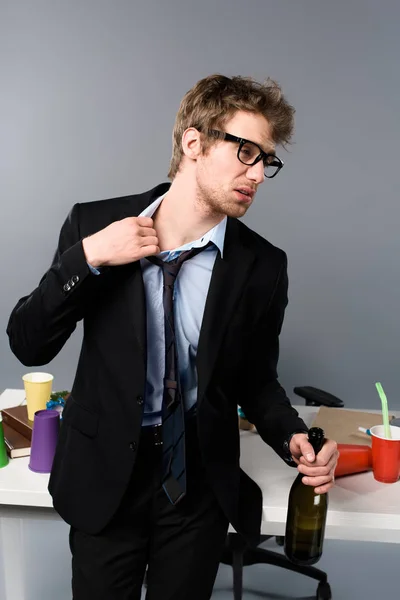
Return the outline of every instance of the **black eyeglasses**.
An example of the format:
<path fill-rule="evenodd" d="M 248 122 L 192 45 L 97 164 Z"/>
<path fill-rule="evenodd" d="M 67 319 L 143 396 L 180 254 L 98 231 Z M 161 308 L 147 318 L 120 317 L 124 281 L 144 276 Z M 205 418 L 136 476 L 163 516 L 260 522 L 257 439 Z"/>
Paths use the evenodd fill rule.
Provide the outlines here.
<path fill-rule="evenodd" d="M 234 142 L 239 144 L 237 155 L 238 160 L 242 163 L 251 166 L 256 165 L 259 161 L 263 160 L 265 178 L 274 178 L 284 165 L 283 161 L 277 157 L 274 153 L 267 153 L 262 150 L 262 148 L 255 143 L 243 138 L 232 135 L 228 133 L 216 130 L 208 130 L 208 134 L 219 139 Z"/>

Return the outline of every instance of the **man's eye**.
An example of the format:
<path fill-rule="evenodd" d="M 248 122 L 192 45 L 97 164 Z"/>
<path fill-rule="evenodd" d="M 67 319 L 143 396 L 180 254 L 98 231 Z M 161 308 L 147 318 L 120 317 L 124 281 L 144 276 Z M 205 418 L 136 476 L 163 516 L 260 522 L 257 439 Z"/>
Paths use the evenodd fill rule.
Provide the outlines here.
<path fill-rule="evenodd" d="M 241 147 L 240 154 L 242 158 L 242 159 L 246 159 L 248 161 L 252 161 L 256 158 L 259 153 L 259 151 L 257 147 L 250 143 L 246 143 Z"/>

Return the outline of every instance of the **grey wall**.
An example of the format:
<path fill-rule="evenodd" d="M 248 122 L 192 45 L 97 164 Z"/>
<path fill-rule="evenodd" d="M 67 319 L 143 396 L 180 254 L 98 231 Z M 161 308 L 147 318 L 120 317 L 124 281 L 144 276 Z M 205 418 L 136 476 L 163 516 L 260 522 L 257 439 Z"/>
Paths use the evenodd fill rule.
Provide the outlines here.
<path fill-rule="evenodd" d="M 215 72 L 277 78 L 297 110 L 296 142 L 288 153 L 282 153 L 287 165 L 276 180 L 265 183 L 245 222 L 289 253 L 290 302 L 282 336 L 280 378 L 290 394 L 294 385 L 318 385 L 342 397 L 348 406 L 379 407 L 373 382 L 382 381 L 392 408 L 400 409 L 398 360 L 400 353 L 399 217 L 398 190 L 400 121 L 398 116 L 400 85 L 398 27 L 400 8 L 396 1 L 342 0 L 332 2 L 313 0 L 271 2 L 264 0 L 204 0 L 196 3 L 185 0 L 107 1 L 1 0 L 0 5 L 0 170 L 1 226 L 0 233 L 0 388 L 21 387 L 21 375 L 27 370 L 11 355 L 5 330 L 10 311 L 20 296 L 30 293 L 50 264 L 60 227 L 72 204 L 142 191 L 166 179 L 171 146 L 171 130 L 181 97 L 200 77 Z M 56 390 L 71 386 L 82 335 L 79 327 L 58 357 L 45 368 L 54 373 Z"/>

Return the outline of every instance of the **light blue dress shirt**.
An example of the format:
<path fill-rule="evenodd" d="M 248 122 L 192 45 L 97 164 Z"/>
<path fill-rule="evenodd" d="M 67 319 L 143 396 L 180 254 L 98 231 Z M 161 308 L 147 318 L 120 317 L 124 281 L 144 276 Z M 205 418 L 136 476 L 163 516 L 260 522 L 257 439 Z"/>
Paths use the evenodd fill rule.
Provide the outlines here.
<path fill-rule="evenodd" d="M 205 246 L 209 242 L 214 243 L 209 248 L 183 263 L 174 285 L 174 310 L 175 330 L 179 372 L 185 410 L 190 410 L 197 402 L 197 380 L 196 359 L 199 336 L 212 272 L 218 249 L 223 257 L 223 248 L 227 221 L 225 217 L 221 222 L 198 239 L 170 251 L 164 251 L 156 256 L 166 261 L 173 260 L 182 252 L 192 248 Z M 163 270 L 146 259 L 142 259 L 141 264 L 146 298 L 147 320 L 147 380 L 144 407 L 143 426 L 161 423 L 163 391 L 163 383 L 165 368 L 165 348 L 163 294 Z M 164 197 L 160 197 L 144 210 L 139 216 L 152 217 Z"/>
<path fill-rule="evenodd" d="M 183 263 L 174 285 L 174 308 L 175 330 L 180 380 L 184 403 L 186 412 L 195 406 L 197 399 L 197 381 L 196 358 L 201 325 L 213 267 L 219 250 L 222 258 L 227 220 L 226 216 L 221 222 L 198 239 L 170 251 L 162 251 L 157 256 L 165 261 L 173 260 L 182 252 L 195 247 L 201 247 L 213 242 L 209 248 Z M 141 264 L 145 291 L 147 318 L 147 375 L 142 426 L 156 425 L 161 423 L 162 417 L 163 382 L 165 370 L 165 347 L 163 293 L 163 279 L 162 268 L 143 258 Z M 152 217 L 164 198 L 160 196 L 138 216 Z M 88 265 L 92 272 L 97 275 L 102 272 Z"/>

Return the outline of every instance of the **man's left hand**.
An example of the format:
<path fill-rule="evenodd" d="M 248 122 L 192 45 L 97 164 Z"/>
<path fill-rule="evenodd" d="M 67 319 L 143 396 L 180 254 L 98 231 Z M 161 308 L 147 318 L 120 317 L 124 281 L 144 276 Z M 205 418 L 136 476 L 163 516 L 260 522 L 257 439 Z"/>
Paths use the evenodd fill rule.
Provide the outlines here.
<path fill-rule="evenodd" d="M 329 491 L 334 485 L 334 474 L 339 455 L 336 442 L 332 440 L 326 440 L 320 451 L 316 457 L 312 445 L 309 443 L 307 434 L 303 433 L 296 433 L 291 439 L 289 447 L 292 456 L 297 464 L 297 470 L 301 473 L 307 476 L 302 479 L 304 484 L 315 487 L 315 492 L 319 494 L 323 494 Z"/>

